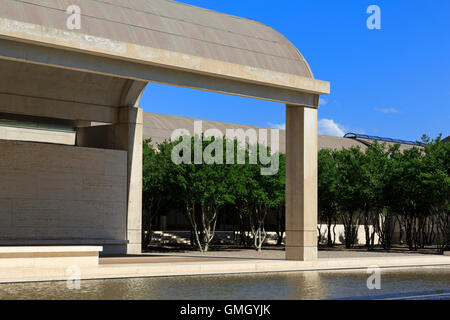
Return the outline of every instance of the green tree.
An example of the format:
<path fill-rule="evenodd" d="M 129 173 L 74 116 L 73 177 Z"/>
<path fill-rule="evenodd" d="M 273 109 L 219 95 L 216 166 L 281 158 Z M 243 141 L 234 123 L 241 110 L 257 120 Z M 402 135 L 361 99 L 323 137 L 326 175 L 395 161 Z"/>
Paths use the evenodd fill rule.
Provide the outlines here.
<path fill-rule="evenodd" d="M 162 151 L 153 146 L 151 139 L 150 139 L 143 142 L 143 192 L 142 196 L 143 206 L 143 211 L 142 242 L 144 247 L 148 246 L 151 241 L 152 227 L 154 219 L 161 211 L 168 199 L 167 180 L 169 176 L 169 169 L 171 168 L 171 164 L 164 153 L 164 148 Z M 159 145 L 159 148 L 164 147 L 164 145 Z"/>
<path fill-rule="evenodd" d="M 405 232 L 406 240 L 410 250 L 417 250 L 418 246 L 416 232 L 417 234 L 417 225 L 418 217 L 423 213 L 423 200 L 424 194 L 422 189 L 420 176 L 423 169 L 423 161 L 422 163 L 423 153 L 419 148 L 414 147 L 403 151 L 394 155 L 392 159 L 393 163 L 392 168 L 389 195 L 389 204 L 393 211 L 400 215 Z"/>
<path fill-rule="evenodd" d="M 332 234 L 332 226 L 335 226 L 338 218 L 338 189 L 337 189 L 339 181 L 336 161 L 335 157 L 336 151 L 325 149 L 319 150 L 318 159 L 318 211 L 320 220 L 326 222 L 327 226 L 327 247 L 333 247 L 335 242 L 335 233 L 333 227 L 333 237 Z"/>
<path fill-rule="evenodd" d="M 442 135 L 433 140 L 426 136 L 422 136 L 422 140 L 424 144 L 424 153 L 422 171 L 420 175 L 421 187 L 424 194 L 423 200 L 424 214 L 420 217 L 423 219 L 419 222 L 421 232 L 419 236 L 422 246 L 432 244 L 434 241 L 438 243 L 441 251 L 450 249 L 450 214 L 449 210 L 450 204 L 450 143 L 445 143 L 441 141 Z"/>
<path fill-rule="evenodd" d="M 384 190 L 386 182 L 386 177 L 388 165 L 388 156 L 386 144 L 380 144 L 376 142 L 368 147 L 363 156 L 360 169 L 361 178 L 360 189 L 358 193 L 359 199 L 359 205 L 364 226 L 366 241 L 366 246 L 369 250 L 373 250 L 375 245 L 375 233 L 383 234 L 388 231 L 391 235 L 391 225 L 394 220 L 392 218 L 385 209 L 384 196 Z"/>
<path fill-rule="evenodd" d="M 247 172 L 251 173 L 247 175 L 248 191 L 247 195 L 248 199 L 248 213 L 249 223 L 253 238 L 253 245 L 256 250 L 260 252 L 267 237 L 265 227 L 265 223 L 268 213 L 275 211 L 285 202 L 285 162 L 283 157 L 278 153 L 271 159 L 278 159 L 279 163 L 278 171 L 270 175 L 263 175 L 261 169 L 267 167 L 259 162 L 257 165 L 251 165 L 247 166 Z M 270 148 L 259 144 L 257 148 L 260 153 L 271 154 Z"/>
<path fill-rule="evenodd" d="M 285 205 L 286 201 L 286 155 L 281 153 L 279 155 L 279 171 L 275 178 L 274 183 L 274 194 L 275 198 L 274 202 L 277 220 L 277 238 L 278 236 L 277 245 L 281 247 L 285 231 L 285 218 L 286 214 L 285 213 L 286 209 Z"/>
<path fill-rule="evenodd" d="M 235 201 L 231 186 L 234 176 L 230 166 L 220 163 L 215 163 L 212 158 L 216 158 L 217 149 L 211 153 L 210 160 L 207 156 L 201 163 L 195 163 L 195 156 L 192 151 L 189 163 L 174 164 L 174 169 L 173 171 L 175 184 L 173 188 L 179 201 L 184 203 L 186 217 L 190 223 L 194 234 L 195 243 L 200 251 L 208 251 L 215 234 L 218 217 L 222 207 Z M 204 141 L 204 137 L 190 137 L 190 150 L 195 150 L 196 143 L 201 146 L 200 152 L 204 155 L 206 150 L 210 150 L 211 145 L 217 143 L 217 139 L 213 138 L 209 141 Z M 173 143 L 174 147 L 180 143 L 181 139 Z M 222 142 L 222 148 L 224 148 L 223 140 Z"/>
<path fill-rule="evenodd" d="M 338 182 L 337 189 L 338 206 L 340 213 L 340 218 L 344 227 L 345 244 L 346 248 L 350 248 L 356 243 L 359 226 L 360 216 L 361 209 L 363 205 L 363 196 L 364 188 L 363 171 L 364 155 L 358 146 L 350 149 L 346 149 L 336 152 Z"/>

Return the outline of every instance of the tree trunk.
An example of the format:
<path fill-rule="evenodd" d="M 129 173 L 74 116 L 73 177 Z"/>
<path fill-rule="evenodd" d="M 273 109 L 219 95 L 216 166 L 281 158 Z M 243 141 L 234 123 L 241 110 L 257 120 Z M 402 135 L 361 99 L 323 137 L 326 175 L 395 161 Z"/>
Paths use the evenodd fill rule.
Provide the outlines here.
<path fill-rule="evenodd" d="M 285 231 L 285 210 L 282 209 L 284 208 L 283 206 L 279 206 L 277 212 L 278 213 L 277 216 L 278 217 L 277 222 L 278 227 L 277 234 L 278 237 L 277 242 L 277 246 L 281 246 L 282 244 Z"/>
<path fill-rule="evenodd" d="M 249 215 L 250 226 L 252 231 L 253 241 L 253 245 L 255 249 L 261 253 L 263 244 L 266 240 L 267 234 L 264 227 L 264 222 L 268 212 L 267 206 L 263 205 L 258 205 L 254 207 L 254 215 L 250 214 Z"/>
<path fill-rule="evenodd" d="M 330 248 L 334 246 L 334 242 L 332 238 L 331 231 L 332 221 L 332 217 L 328 216 L 327 221 L 327 247 L 331 247 Z"/>
<path fill-rule="evenodd" d="M 202 244 L 199 235 L 196 218 L 195 211 L 195 205 L 186 204 L 186 214 L 191 225 L 194 236 L 195 243 L 200 252 L 203 252 Z"/>

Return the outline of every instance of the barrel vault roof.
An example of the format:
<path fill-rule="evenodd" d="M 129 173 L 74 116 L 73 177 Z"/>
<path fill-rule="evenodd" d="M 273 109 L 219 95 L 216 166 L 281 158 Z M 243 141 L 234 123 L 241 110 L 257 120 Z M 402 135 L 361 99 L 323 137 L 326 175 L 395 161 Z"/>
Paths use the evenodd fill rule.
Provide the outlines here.
<path fill-rule="evenodd" d="M 68 15 L 66 11 L 70 5 L 78 5 L 81 9 L 82 22 L 81 29 L 77 31 L 82 34 L 127 43 L 231 63 L 247 67 L 273 71 L 313 79 L 313 75 L 306 61 L 296 47 L 277 31 L 261 23 L 169 0 L 1 0 L 0 17 L 31 24 L 63 30 L 67 30 L 66 24 Z"/>

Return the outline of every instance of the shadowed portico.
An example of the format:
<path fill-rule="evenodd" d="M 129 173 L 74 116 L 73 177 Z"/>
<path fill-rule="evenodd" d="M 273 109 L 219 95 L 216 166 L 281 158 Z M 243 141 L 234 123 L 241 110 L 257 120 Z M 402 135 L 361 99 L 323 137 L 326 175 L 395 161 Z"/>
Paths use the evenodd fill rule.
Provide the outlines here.
<path fill-rule="evenodd" d="M 64 121 L 76 129 L 77 138 L 73 153 L 82 148 L 99 150 L 96 154 L 100 159 L 102 150 L 114 150 L 126 152 L 124 181 L 117 173 L 117 191 L 125 194 L 123 210 L 117 213 L 114 237 L 102 232 L 109 226 L 104 224 L 84 237 L 94 243 L 104 245 L 113 240 L 130 254 L 141 253 L 142 171 L 142 111 L 139 107 L 140 97 L 148 82 L 154 82 L 278 102 L 286 104 L 287 132 L 286 150 L 287 159 L 286 236 L 287 240 L 286 257 L 290 260 L 315 260 L 317 256 L 317 109 L 320 95 L 329 93 L 329 83 L 315 79 L 305 59 L 289 41 L 276 31 L 260 23 L 172 1 L 125 1 L 121 5 L 95 0 L 70 1 L 81 8 L 81 30 L 68 30 L 66 26 L 66 1 L 30 1 L 3 0 L 0 13 L 0 113 L 33 117 L 40 121 L 53 122 Z M 120 164 L 102 170 L 104 182 L 87 184 L 92 190 L 108 190 L 111 172 L 120 168 L 121 154 L 111 154 L 109 159 Z M 82 211 L 95 200 L 97 204 L 106 199 L 92 199 L 82 189 L 80 199 L 74 199 Z M 44 242 L 46 236 L 38 234 L 26 241 Z M 18 234 L 12 234 L 8 240 L 21 245 Z M 83 241 L 72 237 L 65 239 L 61 236 L 53 241 Z M 42 201 L 40 193 L 34 204 L 38 210 Z M 65 177 L 58 175 L 58 181 L 64 184 Z M 85 217 L 84 223 L 97 217 Z M 80 188 L 86 187 L 87 176 Z M 77 176 L 72 172 L 64 172 L 72 176 Z M 90 162 L 86 157 L 84 167 Z M 126 190 L 120 189 L 123 182 Z"/>

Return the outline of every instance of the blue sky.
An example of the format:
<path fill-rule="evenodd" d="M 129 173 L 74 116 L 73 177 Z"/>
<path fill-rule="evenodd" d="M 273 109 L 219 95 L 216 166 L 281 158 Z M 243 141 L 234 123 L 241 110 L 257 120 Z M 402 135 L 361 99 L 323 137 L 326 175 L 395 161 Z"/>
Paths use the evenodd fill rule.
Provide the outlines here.
<path fill-rule="evenodd" d="M 338 135 L 343 132 L 355 132 L 388 137 L 415 140 L 425 133 L 433 137 L 443 132 L 444 137 L 450 134 L 450 0 L 373 0 L 369 1 L 361 0 L 342 1 L 330 0 L 289 0 L 267 1 L 254 0 L 236 1 L 186 0 L 182 2 L 260 21 L 278 30 L 297 46 L 309 63 L 316 78 L 331 82 L 332 94 L 323 97 L 323 103 L 319 110 L 319 126 L 321 133 Z M 260 126 L 277 126 L 285 123 L 285 107 L 281 104 L 154 84 L 149 84 L 140 103 L 144 111 Z M 381 30 L 369 30 L 366 26 L 367 15 L 366 10 L 373 3 L 381 8 Z"/>

